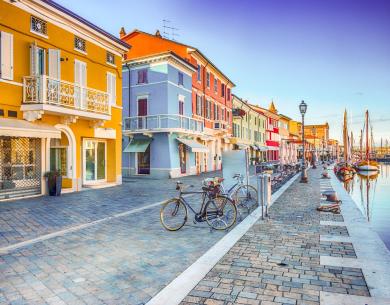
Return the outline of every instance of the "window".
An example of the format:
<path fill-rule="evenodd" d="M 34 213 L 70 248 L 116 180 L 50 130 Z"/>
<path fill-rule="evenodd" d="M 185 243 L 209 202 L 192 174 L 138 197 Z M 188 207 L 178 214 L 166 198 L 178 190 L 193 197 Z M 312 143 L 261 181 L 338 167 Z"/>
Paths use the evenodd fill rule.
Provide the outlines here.
<path fill-rule="evenodd" d="M 67 145 L 61 144 L 61 140 L 59 139 L 51 139 L 50 142 L 50 170 L 52 171 L 56 171 L 60 172 L 61 176 L 67 176 Z"/>
<path fill-rule="evenodd" d="M 178 85 L 184 86 L 184 76 L 182 72 L 178 72 Z"/>
<path fill-rule="evenodd" d="M 206 101 L 206 117 L 207 119 L 211 119 L 211 101 Z"/>
<path fill-rule="evenodd" d="M 106 62 L 110 64 L 115 65 L 115 58 L 114 54 L 111 53 L 107 51 L 106 54 Z"/>
<path fill-rule="evenodd" d="M 83 39 L 77 36 L 75 36 L 74 41 L 74 48 L 77 50 L 82 52 L 86 52 L 86 41 Z"/>
<path fill-rule="evenodd" d="M 111 105 L 115 105 L 116 103 L 116 75 L 115 75 L 111 73 L 107 72 L 107 92 L 109 96 L 109 104 Z"/>
<path fill-rule="evenodd" d="M 221 109 L 221 120 L 224 121 L 225 119 L 225 109 Z"/>
<path fill-rule="evenodd" d="M 227 90 L 227 100 L 231 101 L 230 100 L 231 96 L 231 90 L 229 87 Z"/>
<path fill-rule="evenodd" d="M 199 116 L 203 115 L 202 114 L 202 100 L 201 96 L 197 95 L 196 96 L 196 114 Z"/>
<path fill-rule="evenodd" d="M 206 82 L 207 88 L 210 88 L 210 74 L 208 71 L 206 74 Z"/>
<path fill-rule="evenodd" d="M 0 32 L 0 78 L 9 80 L 13 80 L 13 35 L 9 33 L 4 32 Z"/>
<path fill-rule="evenodd" d="M 144 84 L 148 83 L 147 73 L 147 69 L 142 69 L 138 70 L 138 79 L 137 84 Z"/>
<path fill-rule="evenodd" d="M 214 92 L 217 93 L 218 89 L 218 79 L 216 78 L 214 78 Z"/>
<path fill-rule="evenodd" d="M 217 106 L 218 105 L 214 104 L 214 110 L 213 108 L 214 114 L 214 118 L 213 116 L 214 120 L 217 120 L 217 113 L 218 111 Z"/>
<path fill-rule="evenodd" d="M 30 27 L 31 31 L 41 35 L 47 36 L 47 25 L 46 21 L 43 20 L 34 16 L 31 16 L 31 22 Z"/>
<path fill-rule="evenodd" d="M 201 81 L 201 67 L 198 63 L 197 68 L 197 80 L 200 81 Z"/>
<path fill-rule="evenodd" d="M 45 67 L 46 69 L 45 62 L 46 64 L 45 55 L 45 51 L 43 48 L 37 47 L 35 44 L 31 44 L 30 49 L 30 73 L 32 76 L 43 75 L 45 74 Z"/>
<path fill-rule="evenodd" d="M 179 115 L 184 115 L 184 101 L 179 99 Z"/>
<path fill-rule="evenodd" d="M 226 118 L 227 122 L 230 122 L 230 113 L 231 112 L 227 111 L 227 120 Z"/>
<path fill-rule="evenodd" d="M 221 84 L 221 97 L 225 97 L 225 84 Z"/>

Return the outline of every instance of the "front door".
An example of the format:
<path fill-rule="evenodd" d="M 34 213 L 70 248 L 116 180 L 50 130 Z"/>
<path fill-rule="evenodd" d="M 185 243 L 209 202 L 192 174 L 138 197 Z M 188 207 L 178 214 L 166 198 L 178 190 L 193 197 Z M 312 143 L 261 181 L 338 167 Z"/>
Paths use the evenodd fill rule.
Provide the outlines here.
<path fill-rule="evenodd" d="M 179 155 L 180 165 L 181 173 L 184 174 L 186 173 L 186 148 L 184 144 L 182 143 L 180 143 L 178 147 L 179 151 Z"/>
<path fill-rule="evenodd" d="M 144 175 L 149 175 L 150 173 L 150 146 L 152 145 L 149 145 L 145 152 L 138 152 L 137 155 L 137 174 Z"/>
<path fill-rule="evenodd" d="M 84 184 L 89 184 L 99 182 L 106 181 L 106 144 L 104 141 L 94 140 L 88 140 L 90 139 L 84 141 Z"/>

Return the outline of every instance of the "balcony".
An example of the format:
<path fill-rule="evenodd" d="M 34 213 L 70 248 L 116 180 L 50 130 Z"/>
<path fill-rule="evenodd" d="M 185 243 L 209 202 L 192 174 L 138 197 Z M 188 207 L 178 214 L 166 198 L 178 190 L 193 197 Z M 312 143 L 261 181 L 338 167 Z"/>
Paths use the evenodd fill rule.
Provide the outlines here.
<path fill-rule="evenodd" d="M 192 118 L 180 115 L 173 114 L 171 115 L 158 115 L 138 116 L 125 118 L 123 124 L 124 127 L 123 132 L 126 135 L 144 132 L 144 133 L 169 132 L 175 132 L 195 134 L 202 134 L 204 127 L 203 122 Z"/>
<path fill-rule="evenodd" d="M 74 83 L 51 78 L 45 75 L 39 76 L 28 76 L 23 78 L 23 104 L 21 109 L 24 113 L 24 118 L 30 121 L 40 118 L 43 113 L 47 113 L 78 118 L 79 117 L 92 120 L 111 120 L 111 111 L 109 103 L 109 96 L 107 92 L 80 86 Z"/>

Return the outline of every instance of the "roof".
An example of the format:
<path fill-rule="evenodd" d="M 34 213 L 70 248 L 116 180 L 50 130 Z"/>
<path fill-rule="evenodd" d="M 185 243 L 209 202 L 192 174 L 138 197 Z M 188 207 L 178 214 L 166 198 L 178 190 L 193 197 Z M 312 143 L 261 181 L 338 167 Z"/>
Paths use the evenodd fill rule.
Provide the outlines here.
<path fill-rule="evenodd" d="M 283 114 L 279 114 L 280 118 L 285 119 L 289 121 L 291 121 L 293 120 L 289 117 Z"/>
<path fill-rule="evenodd" d="M 164 52 L 156 53 L 144 56 L 131 59 L 127 60 L 126 59 L 123 63 L 124 66 L 127 63 L 135 62 L 150 59 L 156 57 L 171 56 L 175 58 L 179 61 L 184 65 L 185 65 L 190 69 L 194 71 L 196 71 L 197 67 L 196 67 L 186 60 L 174 52 L 170 51 L 168 51 Z"/>
<path fill-rule="evenodd" d="M 48 5 L 75 19 L 96 31 L 119 44 L 128 49 L 132 48 L 131 47 L 130 45 L 113 35 L 92 23 L 75 13 L 70 10 L 51 0 L 39 0 L 42 2 Z"/>
<path fill-rule="evenodd" d="M 137 29 L 134 29 L 133 31 L 127 34 L 121 38 L 123 40 L 137 33 L 148 35 L 153 37 L 171 42 L 191 49 L 190 53 L 194 52 L 199 54 L 202 57 L 208 62 L 210 63 L 213 68 L 219 72 L 222 76 L 228 80 L 228 82 L 232 84 L 232 86 L 236 86 L 235 85 L 232 80 L 228 77 L 215 65 L 214 65 L 212 61 L 208 58 L 198 49 L 197 48 L 190 45 L 186 44 L 173 40 L 165 38 L 161 36 L 157 36 Z"/>
<path fill-rule="evenodd" d="M 237 99 L 247 106 L 248 107 L 254 111 L 260 114 L 264 115 L 264 113 L 255 109 L 254 105 L 251 104 L 246 101 L 245 101 L 241 98 L 234 94 L 232 94 L 232 97 Z"/>

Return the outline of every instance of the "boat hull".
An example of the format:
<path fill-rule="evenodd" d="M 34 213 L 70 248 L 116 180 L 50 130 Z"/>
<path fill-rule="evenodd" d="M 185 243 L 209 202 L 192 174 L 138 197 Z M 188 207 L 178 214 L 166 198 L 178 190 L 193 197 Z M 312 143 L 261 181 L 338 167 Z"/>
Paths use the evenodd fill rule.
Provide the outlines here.
<path fill-rule="evenodd" d="M 377 171 L 379 170 L 377 166 L 371 165 L 362 165 L 357 167 L 359 171 Z"/>

